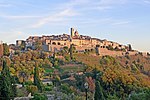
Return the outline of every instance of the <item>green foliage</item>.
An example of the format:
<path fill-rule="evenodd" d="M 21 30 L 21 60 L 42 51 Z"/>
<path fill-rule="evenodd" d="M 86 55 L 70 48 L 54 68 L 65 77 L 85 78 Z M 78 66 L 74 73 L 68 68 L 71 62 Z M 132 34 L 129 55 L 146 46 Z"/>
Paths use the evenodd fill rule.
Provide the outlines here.
<path fill-rule="evenodd" d="M 28 92 L 25 87 L 21 87 L 23 88 L 17 88 L 17 97 L 24 97 L 28 95 Z"/>
<path fill-rule="evenodd" d="M 52 88 L 54 87 L 50 86 L 45 86 L 45 89 L 43 90 L 48 91 L 52 91 Z"/>
<path fill-rule="evenodd" d="M 39 91 L 42 92 L 43 90 L 42 83 L 40 79 L 39 73 L 38 64 L 36 63 L 34 70 L 34 85 L 36 85 Z"/>
<path fill-rule="evenodd" d="M 119 99 L 117 95 L 113 94 L 115 95 L 110 95 L 110 93 L 107 97 L 107 100 L 122 100 L 120 99 Z"/>
<path fill-rule="evenodd" d="M 116 59 L 110 56 L 103 56 L 101 60 L 100 58 L 100 64 L 103 66 L 107 65 L 105 66 L 113 65 L 118 66 L 119 64 L 116 60 Z"/>
<path fill-rule="evenodd" d="M 94 100 L 105 100 L 103 92 L 103 90 L 102 86 L 101 86 L 99 81 L 96 81 L 95 85 L 96 87 L 95 86 L 95 91 Z"/>
<path fill-rule="evenodd" d="M 28 85 L 26 88 L 29 94 L 30 92 L 32 95 L 38 92 L 38 90 L 37 86 L 33 85 Z"/>
<path fill-rule="evenodd" d="M 1 100 L 6 100 L 13 99 L 14 98 L 16 94 L 16 90 L 14 85 L 15 83 L 16 82 L 12 79 L 14 79 L 10 74 L 9 67 L 7 65 L 5 59 L 3 62 L 3 67 L 0 77 L 0 94 Z"/>
<path fill-rule="evenodd" d="M 30 100 L 48 100 L 47 96 L 45 94 L 41 94 L 37 93 L 39 94 L 34 94 L 34 98 Z"/>
<path fill-rule="evenodd" d="M 73 92 L 68 84 L 62 84 L 61 86 L 61 90 L 65 93 L 68 94 L 71 93 L 69 94 L 73 93 Z"/>
<path fill-rule="evenodd" d="M 139 92 L 135 92 L 131 94 L 130 93 L 129 100 L 149 100 L 150 96 L 150 89 L 147 89 Z"/>
<path fill-rule="evenodd" d="M 70 57 L 67 55 L 66 54 L 65 59 L 66 61 L 70 61 Z"/>
<path fill-rule="evenodd" d="M 5 43 L 3 43 L 3 50 L 4 48 L 3 52 L 4 56 L 9 56 L 10 52 L 9 54 L 9 46 Z"/>
<path fill-rule="evenodd" d="M 131 69 L 133 72 L 137 72 L 138 70 L 138 69 L 134 63 L 131 65 Z"/>
<path fill-rule="evenodd" d="M 32 85 L 34 83 L 31 81 L 27 81 L 26 80 L 25 85 Z"/>
<path fill-rule="evenodd" d="M 69 51 L 70 55 L 70 58 L 72 61 L 73 57 L 73 44 L 71 44 L 70 47 Z"/>

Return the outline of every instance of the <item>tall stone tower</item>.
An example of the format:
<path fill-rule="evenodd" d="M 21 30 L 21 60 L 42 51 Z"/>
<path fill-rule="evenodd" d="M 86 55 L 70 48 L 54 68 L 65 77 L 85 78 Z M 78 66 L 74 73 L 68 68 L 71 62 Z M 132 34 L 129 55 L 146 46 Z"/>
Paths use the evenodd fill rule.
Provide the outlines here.
<path fill-rule="evenodd" d="M 72 38 L 75 34 L 74 33 L 74 28 L 71 28 L 71 36 Z"/>

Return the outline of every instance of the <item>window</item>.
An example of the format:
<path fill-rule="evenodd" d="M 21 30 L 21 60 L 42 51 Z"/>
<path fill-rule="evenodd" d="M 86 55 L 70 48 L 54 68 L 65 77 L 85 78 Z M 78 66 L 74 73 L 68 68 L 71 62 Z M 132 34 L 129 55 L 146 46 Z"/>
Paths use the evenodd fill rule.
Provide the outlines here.
<path fill-rule="evenodd" d="M 54 45 L 56 45 L 56 43 L 54 42 L 51 43 Z"/>

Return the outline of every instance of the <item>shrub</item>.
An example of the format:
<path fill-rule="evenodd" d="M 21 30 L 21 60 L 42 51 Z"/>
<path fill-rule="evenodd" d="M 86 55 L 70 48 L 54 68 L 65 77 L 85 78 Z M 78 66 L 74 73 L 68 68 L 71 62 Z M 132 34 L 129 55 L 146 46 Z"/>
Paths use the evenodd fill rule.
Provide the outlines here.
<path fill-rule="evenodd" d="M 50 86 L 45 86 L 45 91 L 52 91 L 52 87 Z"/>
<path fill-rule="evenodd" d="M 33 85 L 30 85 L 26 87 L 28 92 L 32 94 L 34 94 L 38 92 L 38 90 L 37 86 Z"/>
<path fill-rule="evenodd" d="M 62 83 L 61 88 L 63 92 L 69 94 L 67 93 L 72 93 L 73 92 L 68 84 L 63 84 Z"/>
<path fill-rule="evenodd" d="M 25 85 L 32 85 L 34 83 L 31 81 L 27 81 L 26 80 Z"/>
<path fill-rule="evenodd" d="M 34 94 L 34 98 L 30 100 L 48 100 L 47 96 L 45 94 L 41 94 L 37 93 L 39 94 Z"/>

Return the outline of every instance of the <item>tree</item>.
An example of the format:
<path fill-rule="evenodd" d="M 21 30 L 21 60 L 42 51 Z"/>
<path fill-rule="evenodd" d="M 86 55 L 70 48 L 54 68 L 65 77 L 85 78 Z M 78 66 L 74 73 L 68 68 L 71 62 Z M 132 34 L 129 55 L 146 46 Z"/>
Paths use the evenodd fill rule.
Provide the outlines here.
<path fill-rule="evenodd" d="M 69 50 L 67 46 L 66 46 L 64 47 L 63 48 L 64 52 L 67 53 L 68 53 Z"/>
<path fill-rule="evenodd" d="M 35 62 L 34 75 L 34 85 L 36 85 L 39 91 L 42 92 L 43 91 L 42 87 L 42 83 L 40 79 L 39 74 L 38 64 L 36 63 Z"/>
<path fill-rule="evenodd" d="M 26 78 L 27 80 L 27 73 L 24 71 L 20 71 L 19 74 L 19 78 L 23 79 L 21 80 L 23 81 L 20 81 L 22 84 L 24 88 L 24 83 Z"/>
<path fill-rule="evenodd" d="M 71 44 L 70 47 L 69 51 L 70 53 L 70 58 L 72 61 L 73 57 L 73 44 Z"/>
<path fill-rule="evenodd" d="M 0 96 L 1 98 L 0 99 L 3 100 L 8 100 L 13 99 L 16 93 L 15 88 L 14 82 L 15 83 L 12 76 L 10 74 L 9 67 L 7 65 L 5 59 L 3 62 L 3 67 L 0 77 Z"/>
<path fill-rule="evenodd" d="M 58 62 L 56 58 L 56 53 L 54 51 L 53 55 L 50 60 L 52 64 L 53 68 L 54 67 L 58 66 Z"/>
<path fill-rule="evenodd" d="M 97 80 L 95 84 L 96 88 L 95 86 L 95 91 L 94 100 L 105 100 L 102 87 L 100 84 L 101 83 Z"/>
<path fill-rule="evenodd" d="M 132 51 L 132 47 L 130 43 L 128 46 L 129 47 L 129 51 Z"/>
<path fill-rule="evenodd" d="M 3 52 L 4 56 L 9 56 L 10 52 L 9 54 L 9 46 L 5 43 L 3 43 Z"/>
<path fill-rule="evenodd" d="M 30 99 L 33 100 L 48 100 L 47 96 L 44 94 L 34 94 L 34 98 Z"/>

